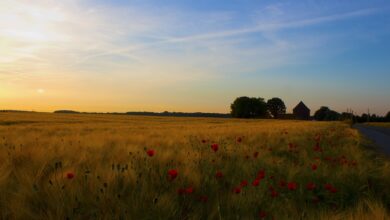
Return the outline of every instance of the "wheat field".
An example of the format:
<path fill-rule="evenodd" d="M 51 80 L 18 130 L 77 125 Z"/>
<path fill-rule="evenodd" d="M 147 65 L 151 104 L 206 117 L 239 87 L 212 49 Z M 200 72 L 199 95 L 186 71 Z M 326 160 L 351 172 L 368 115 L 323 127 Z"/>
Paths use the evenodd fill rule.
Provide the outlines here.
<path fill-rule="evenodd" d="M 376 154 L 368 142 L 346 124 L 339 122 L 327 122 L 194 118 L 148 117 L 117 115 L 97 115 L 33 113 L 0 113 L 0 219 L 389 219 L 390 201 L 390 166 L 388 159 Z"/>

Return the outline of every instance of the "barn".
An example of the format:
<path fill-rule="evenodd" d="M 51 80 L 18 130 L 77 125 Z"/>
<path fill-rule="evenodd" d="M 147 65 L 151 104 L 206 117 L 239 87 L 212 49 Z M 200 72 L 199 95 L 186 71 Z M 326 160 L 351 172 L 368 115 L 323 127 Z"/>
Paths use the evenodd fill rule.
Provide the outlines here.
<path fill-rule="evenodd" d="M 294 115 L 296 119 L 305 120 L 309 120 L 310 118 L 310 109 L 301 101 L 293 110 L 293 115 Z"/>

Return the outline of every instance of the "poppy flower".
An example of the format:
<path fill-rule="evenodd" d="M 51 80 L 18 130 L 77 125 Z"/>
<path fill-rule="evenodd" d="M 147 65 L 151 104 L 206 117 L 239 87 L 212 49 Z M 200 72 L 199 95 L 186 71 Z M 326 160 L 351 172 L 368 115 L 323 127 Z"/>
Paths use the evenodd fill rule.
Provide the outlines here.
<path fill-rule="evenodd" d="M 264 170 L 260 170 L 257 175 L 257 176 L 260 180 L 264 178 L 265 176 L 265 171 Z"/>
<path fill-rule="evenodd" d="M 194 190 L 193 187 L 189 187 L 185 189 L 186 194 L 192 194 Z"/>
<path fill-rule="evenodd" d="M 283 180 L 281 180 L 279 184 L 280 187 L 283 188 L 288 184 Z"/>
<path fill-rule="evenodd" d="M 259 154 L 260 153 L 256 151 L 255 153 L 254 151 L 253 157 L 256 158 L 257 158 Z"/>
<path fill-rule="evenodd" d="M 241 193 L 241 188 L 239 187 L 235 187 L 233 190 L 233 192 L 237 194 Z"/>
<path fill-rule="evenodd" d="M 237 140 L 238 143 L 241 143 L 242 142 L 242 138 L 240 137 L 238 137 Z"/>
<path fill-rule="evenodd" d="M 328 183 L 324 185 L 324 188 L 329 191 L 334 187 L 330 184 Z"/>
<path fill-rule="evenodd" d="M 217 152 L 219 147 L 219 145 L 215 143 L 211 145 L 211 149 L 215 152 Z"/>
<path fill-rule="evenodd" d="M 154 156 L 155 152 L 154 150 L 150 149 L 148 150 L 146 151 L 148 152 L 146 152 L 149 157 L 150 157 Z"/>
<path fill-rule="evenodd" d="M 253 186 L 258 186 L 260 184 L 260 180 L 259 179 L 255 179 L 252 183 Z"/>
<path fill-rule="evenodd" d="M 312 164 L 311 167 L 311 168 L 313 171 L 317 170 L 318 166 L 316 164 Z"/>
<path fill-rule="evenodd" d="M 203 143 L 205 143 L 208 142 L 204 139 L 203 138 L 201 142 Z"/>
<path fill-rule="evenodd" d="M 67 179 L 73 179 L 75 176 L 75 174 L 71 172 L 68 172 L 66 175 Z"/>
<path fill-rule="evenodd" d="M 242 187 L 246 187 L 248 185 L 248 181 L 247 180 L 243 180 L 240 185 Z"/>
<path fill-rule="evenodd" d="M 260 211 L 259 214 L 260 219 L 263 219 L 267 217 L 267 213 L 263 211 Z"/>
<path fill-rule="evenodd" d="M 307 189 L 307 190 L 311 191 L 315 189 L 316 187 L 317 186 L 313 183 L 312 182 L 308 183 L 306 187 Z"/>
<path fill-rule="evenodd" d="M 331 194 L 332 193 L 336 193 L 337 191 L 337 189 L 333 187 L 333 188 L 330 189 Z"/>
<path fill-rule="evenodd" d="M 289 182 L 287 185 L 288 189 L 293 191 L 294 190 L 298 189 L 297 188 L 297 183 L 293 182 Z"/>
<path fill-rule="evenodd" d="M 271 197 L 275 198 L 278 197 L 279 193 L 277 191 L 273 190 L 271 192 Z"/>
<path fill-rule="evenodd" d="M 174 169 L 172 169 L 168 171 L 168 177 L 170 181 L 174 180 L 178 175 L 178 171 Z"/>
<path fill-rule="evenodd" d="M 219 179 L 223 177 L 223 173 L 221 171 L 217 171 L 215 175 L 216 178 Z"/>

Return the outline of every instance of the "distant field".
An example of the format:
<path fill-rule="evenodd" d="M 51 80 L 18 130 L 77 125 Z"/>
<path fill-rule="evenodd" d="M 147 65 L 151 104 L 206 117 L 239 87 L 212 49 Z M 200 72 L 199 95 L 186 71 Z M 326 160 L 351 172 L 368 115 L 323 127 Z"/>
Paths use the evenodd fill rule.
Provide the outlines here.
<path fill-rule="evenodd" d="M 355 130 L 340 122 L 318 122 L 192 118 L 146 117 L 111 115 L 86 115 L 26 113 L 0 113 L 0 219 L 389 219 L 390 195 L 390 162 L 361 146 L 363 141 Z"/>

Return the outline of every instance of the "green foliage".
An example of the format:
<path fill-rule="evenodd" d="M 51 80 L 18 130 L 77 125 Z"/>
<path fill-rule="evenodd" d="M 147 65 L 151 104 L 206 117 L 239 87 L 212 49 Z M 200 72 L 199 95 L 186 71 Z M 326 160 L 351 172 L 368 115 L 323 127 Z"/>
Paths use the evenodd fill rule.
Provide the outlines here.
<path fill-rule="evenodd" d="M 286 113 L 286 107 L 282 99 L 276 97 L 267 101 L 267 108 L 270 113 L 274 118 L 279 118 L 281 114 L 282 115 Z"/>
<path fill-rule="evenodd" d="M 316 111 L 314 115 L 314 119 L 320 121 L 335 121 L 340 120 L 341 116 L 339 113 L 328 108 L 328 107 L 323 106 L 318 110 Z"/>
<path fill-rule="evenodd" d="M 249 97 L 244 96 L 242 97 L 238 97 L 231 105 L 231 114 L 233 117 L 240 118 L 263 118 L 267 117 L 267 105 L 264 100 L 263 98 L 257 98 L 253 97 L 249 98 Z"/>

